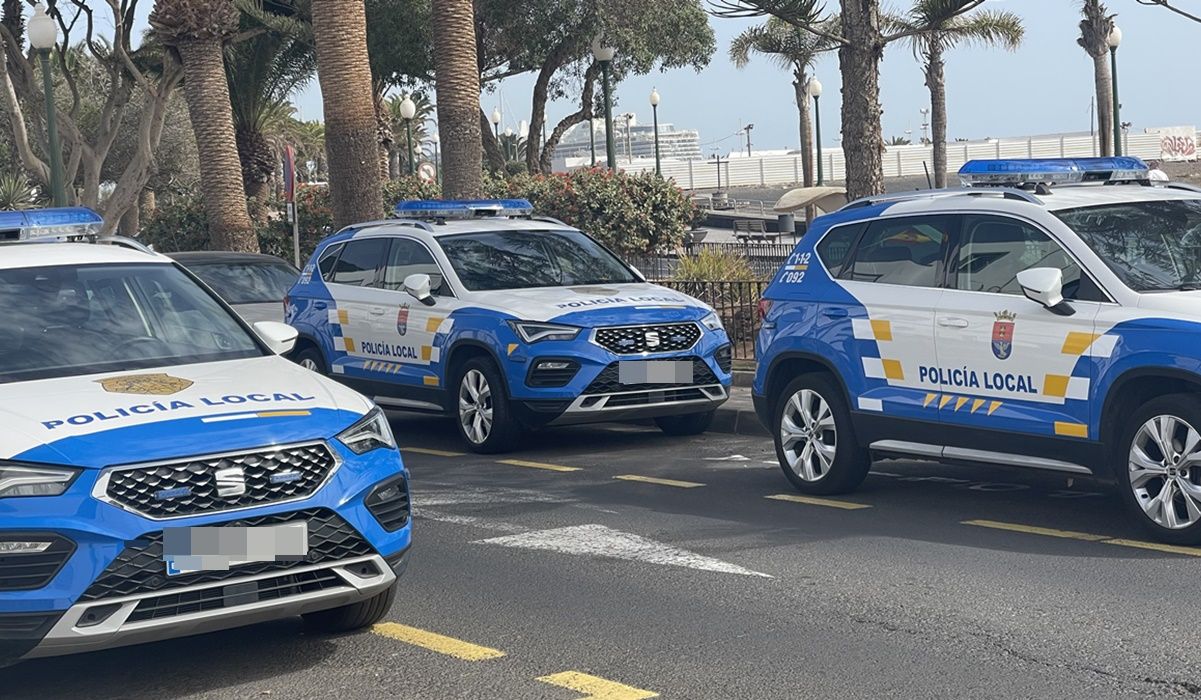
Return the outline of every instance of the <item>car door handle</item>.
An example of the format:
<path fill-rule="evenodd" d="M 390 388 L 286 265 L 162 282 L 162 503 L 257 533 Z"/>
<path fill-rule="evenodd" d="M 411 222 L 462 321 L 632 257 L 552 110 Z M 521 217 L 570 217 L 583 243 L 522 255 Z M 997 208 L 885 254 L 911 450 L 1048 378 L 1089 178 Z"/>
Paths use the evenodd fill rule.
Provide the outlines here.
<path fill-rule="evenodd" d="M 938 319 L 938 324 L 943 327 L 952 328 L 966 328 L 969 326 L 969 322 L 965 319 L 956 317 L 943 317 Z"/>
<path fill-rule="evenodd" d="M 327 308 L 327 303 L 323 301 L 314 301 L 314 307 L 319 310 L 323 310 Z"/>
<path fill-rule="evenodd" d="M 370 312 L 372 315 L 379 316 L 384 315 L 385 311 L 384 307 L 371 307 Z"/>
<path fill-rule="evenodd" d="M 844 318 L 849 315 L 847 309 L 840 307 L 830 307 L 823 309 L 823 313 L 826 317 L 833 318 Z"/>

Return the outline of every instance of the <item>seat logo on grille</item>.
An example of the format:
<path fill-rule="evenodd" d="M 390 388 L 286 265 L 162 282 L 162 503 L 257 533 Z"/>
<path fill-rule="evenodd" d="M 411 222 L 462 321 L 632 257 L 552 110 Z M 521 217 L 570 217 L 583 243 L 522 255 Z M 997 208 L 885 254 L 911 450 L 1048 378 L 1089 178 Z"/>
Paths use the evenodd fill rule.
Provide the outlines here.
<path fill-rule="evenodd" d="M 646 346 L 649 348 L 656 348 L 661 344 L 659 332 L 651 330 L 646 332 L 644 336 Z"/>
<path fill-rule="evenodd" d="M 238 466 L 220 469 L 215 472 L 218 496 L 225 498 L 234 498 L 244 495 L 247 490 L 246 480 L 244 470 Z"/>

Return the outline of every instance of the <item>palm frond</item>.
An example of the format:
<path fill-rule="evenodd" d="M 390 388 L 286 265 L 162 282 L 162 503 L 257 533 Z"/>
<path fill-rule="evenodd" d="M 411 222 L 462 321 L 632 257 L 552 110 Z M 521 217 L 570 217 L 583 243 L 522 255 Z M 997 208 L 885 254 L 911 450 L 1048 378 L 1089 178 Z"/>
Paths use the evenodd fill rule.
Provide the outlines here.
<path fill-rule="evenodd" d="M 991 10 L 982 10 L 959 18 L 951 22 L 940 34 L 946 46 L 963 43 L 987 47 L 998 47 L 1008 50 L 1015 50 L 1020 46 L 1025 34 L 1025 29 L 1021 17 L 1011 11 Z"/>
<path fill-rule="evenodd" d="M 1083 17 L 1079 24 L 1080 35 L 1077 39 L 1077 43 L 1088 53 L 1093 56 L 1103 55 L 1108 49 L 1108 37 L 1113 28 L 1115 15 L 1108 12 L 1108 8 L 1099 0 L 1082 0 L 1082 11 Z"/>

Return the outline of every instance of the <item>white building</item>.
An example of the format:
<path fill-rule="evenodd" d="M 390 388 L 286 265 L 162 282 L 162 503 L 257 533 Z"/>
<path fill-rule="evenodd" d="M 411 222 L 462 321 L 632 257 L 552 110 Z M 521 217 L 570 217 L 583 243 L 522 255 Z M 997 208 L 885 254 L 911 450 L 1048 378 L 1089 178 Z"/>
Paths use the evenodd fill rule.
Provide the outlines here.
<path fill-rule="evenodd" d="M 625 115 L 614 115 L 615 150 L 619 166 L 640 159 L 653 159 L 655 154 L 654 125 L 640 125 L 633 116 L 627 120 Z M 555 171 L 590 164 L 593 145 L 589 137 L 589 121 L 570 127 L 556 148 L 554 156 Z M 659 123 L 660 154 L 663 159 L 702 159 L 698 130 L 678 130 L 671 123 Z M 598 164 L 603 164 L 606 156 L 605 123 L 604 119 L 593 119 L 591 123 Z"/>

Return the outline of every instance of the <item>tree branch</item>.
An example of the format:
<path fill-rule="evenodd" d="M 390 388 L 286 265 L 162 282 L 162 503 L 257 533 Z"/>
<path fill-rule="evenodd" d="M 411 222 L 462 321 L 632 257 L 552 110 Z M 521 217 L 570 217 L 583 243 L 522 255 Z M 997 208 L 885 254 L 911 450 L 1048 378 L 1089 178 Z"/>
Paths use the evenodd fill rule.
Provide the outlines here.
<path fill-rule="evenodd" d="M 915 36 L 939 32 L 940 28 L 936 26 L 928 26 L 924 27 L 914 26 L 903 29 L 892 34 L 885 35 L 882 41 L 886 44 L 899 40 Z M 949 12 L 941 21 L 945 22 L 968 13 L 980 6 L 986 1 L 984 0 L 971 0 L 962 7 L 952 12 Z"/>
<path fill-rule="evenodd" d="M 1201 23 L 1201 17 L 1182 10 L 1174 6 L 1167 0 L 1135 0 L 1140 4 L 1148 6 L 1157 6 L 1162 7 L 1193 21 Z"/>
<path fill-rule="evenodd" d="M 6 49 L 0 57 L 0 93 L 2 93 L 4 105 L 8 110 L 16 148 L 22 165 L 42 183 L 50 183 L 50 173 L 48 165 L 36 156 L 30 146 L 28 134 L 24 118 L 16 92 L 8 70 L 8 61 L 6 56 L 9 48 L 13 47 L 13 39 L 5 28 L 0 27 L 3 31 L 0 41 L 4 43 Z"/>

